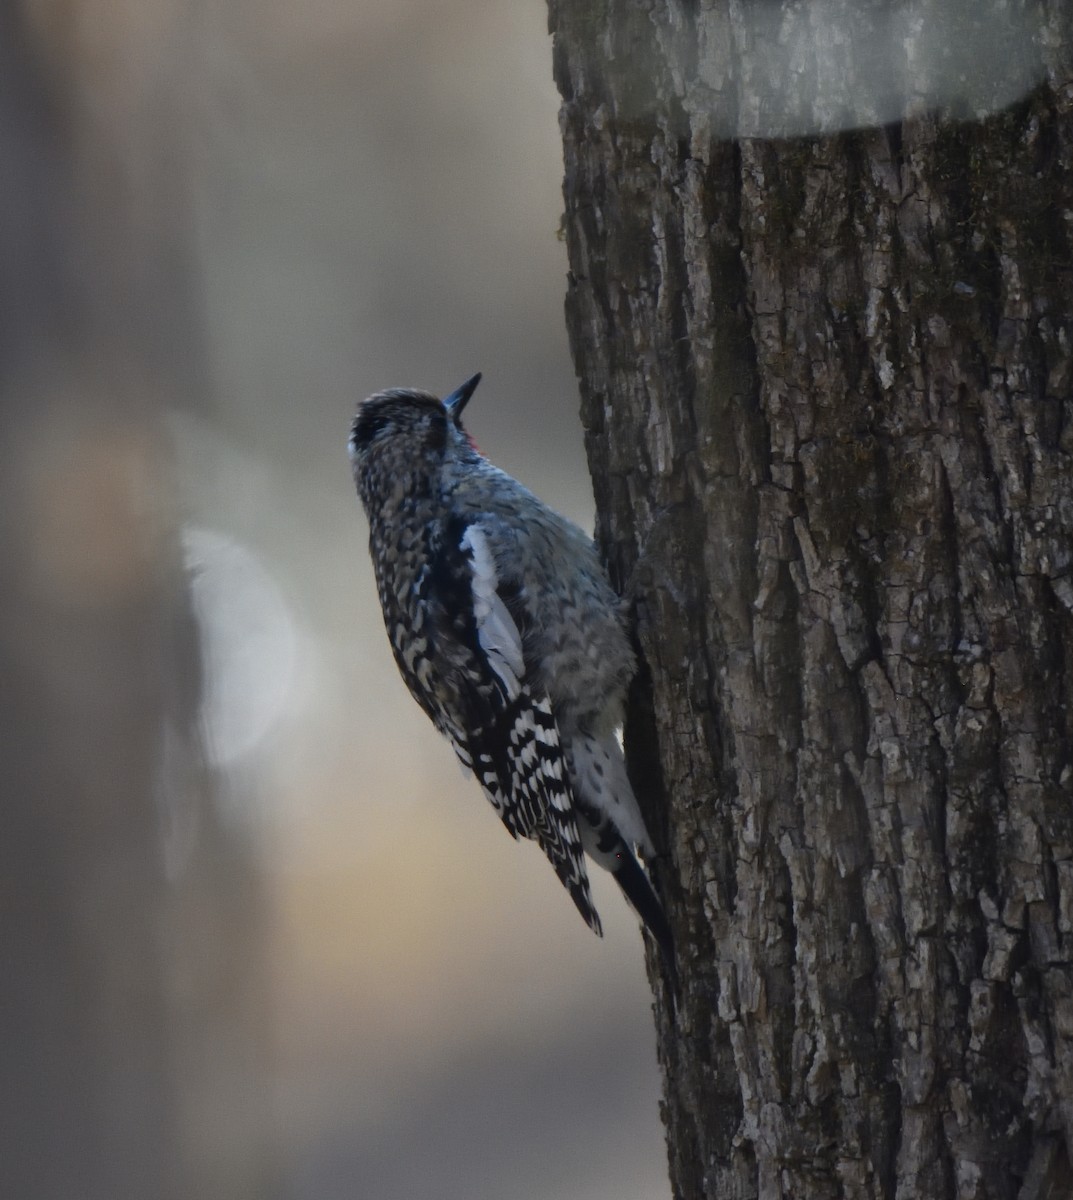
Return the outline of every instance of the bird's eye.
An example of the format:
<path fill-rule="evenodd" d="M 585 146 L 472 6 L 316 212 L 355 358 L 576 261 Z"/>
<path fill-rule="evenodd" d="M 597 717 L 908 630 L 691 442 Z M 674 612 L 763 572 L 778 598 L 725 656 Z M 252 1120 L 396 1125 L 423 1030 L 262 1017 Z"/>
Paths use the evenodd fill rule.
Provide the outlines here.
<path fill-rule="evenodd" d="M 361 449 L 367 446 L 388 424 L 387 415 L 380 412 L 369 412 L 362 410 L 358 415 L 353 426 L 350 443 L 354 449 Z"/>

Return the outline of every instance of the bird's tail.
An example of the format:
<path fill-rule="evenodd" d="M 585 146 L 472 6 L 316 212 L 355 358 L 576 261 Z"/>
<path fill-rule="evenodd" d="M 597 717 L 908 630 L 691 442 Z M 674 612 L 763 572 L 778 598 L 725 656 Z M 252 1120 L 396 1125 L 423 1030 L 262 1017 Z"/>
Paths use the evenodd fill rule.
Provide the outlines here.
<path fill-rule="evenodd" d="M 665 974 L 670 985 L 672 1006 L 678 991 L 678 983 L 673 936 L 662 904 L 648 874 L 626 841 L 609 820 L 579 806 L 579 827 L 586 852 L 602 867 L 613 875 L 627 901 L 637 914 L 659 948 Z"/>
<path fill-rule="evenodd" d="M 614 860 L 610 868 L 627 901 L 636 912 L 658 946 L 673 996 L 678 989 L 673 936 L 664 910 L 647 873 L 626 843 L 619 838 L 619 843 L 612 852 Z"/>

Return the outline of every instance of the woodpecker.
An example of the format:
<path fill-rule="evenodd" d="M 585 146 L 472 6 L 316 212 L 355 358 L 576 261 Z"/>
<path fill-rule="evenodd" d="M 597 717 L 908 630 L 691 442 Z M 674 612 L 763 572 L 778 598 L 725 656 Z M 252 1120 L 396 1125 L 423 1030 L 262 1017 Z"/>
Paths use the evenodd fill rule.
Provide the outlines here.
<path fill-rule="evenodd" d="M 385 625 L 396 663 L 412 695 L 473 774 L 511 835 L 537 841 L 587 924 L 600 936 L 601 924 L 590 893 L 585 855 L 611 873 L 653 937 L 673 974 L 673 953 L 669 925 L 648 875 L 634 852 L 650 858 L 654 849 L 629 782 L 619 738 L 626 690 L 636 668 L 620 599 L 613 590 L 590 538 L 482 455 L 460 421 L 481 377 L 477 373 L 443 401 L 424 391 L 390 388 L 360 403 L 348 443 L 355 481 L 370 527 L 370 549 Z"/>

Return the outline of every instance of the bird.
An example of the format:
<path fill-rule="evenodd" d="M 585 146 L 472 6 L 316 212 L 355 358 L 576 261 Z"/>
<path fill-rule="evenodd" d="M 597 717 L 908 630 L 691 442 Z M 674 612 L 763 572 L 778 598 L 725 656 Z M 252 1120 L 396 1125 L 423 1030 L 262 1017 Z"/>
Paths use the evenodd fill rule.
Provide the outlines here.
<path fill-rule="evenodd" d="M 536 841 L 590 929 L 602 936 L 601 921 L 592 899 L 585 858 L 609 871 L 653 938 L 670 972 L 674 967 L 670 925 L 645 863 L 651 863 L 655 850 L 629 781 L 620 737 L 626 690 L 637 669 L 623 602 L 613 588 L 589 536 L 484 457 L 460 420 L 482 377 L 478 372 L 443 400 L 423 390 L 390 387 L 359 403 L 348 444 L 354 479 L 369 525 L 369 547 L 386 630 L 396 664 L 410 692 L 480 786 L 512 837 Z"/>

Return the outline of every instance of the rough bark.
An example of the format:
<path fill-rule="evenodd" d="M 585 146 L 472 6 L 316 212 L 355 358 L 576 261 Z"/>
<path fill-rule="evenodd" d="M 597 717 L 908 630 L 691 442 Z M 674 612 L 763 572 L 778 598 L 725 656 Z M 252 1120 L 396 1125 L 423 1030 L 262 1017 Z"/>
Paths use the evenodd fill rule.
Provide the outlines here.
<path fill-rule="evenodd" d="M 565 156 L 565 226 L 571 269 L 567 309 L 604 551 L 634 598 L 644 673 L 635 690 L 627 741 L 664 857 L 658 865 L 677 941 L 683 995 L 675 1016 L 652 956 L 672 1188 L 677 1197 L 1055 1197 L 1073 1195 L 1073 17 L 1063 0 L 1008 6 L 1034 37 L 992 61 L 972 100 L 927 92 L 921 44 L 897 41 L 903 92 L 874 106 L 879 126 L 844 97 L 876 64 L 849 60 L 834 74 L 780 76 L 769 59 L 819 5 L 550 0 Z M 766 13 L 779 43 L 757 34 L 756 12 Z M 834 133 L 848 105 L 863 128 Z M 1036 81 L 1011 103 L 1016 71 Z"/>

